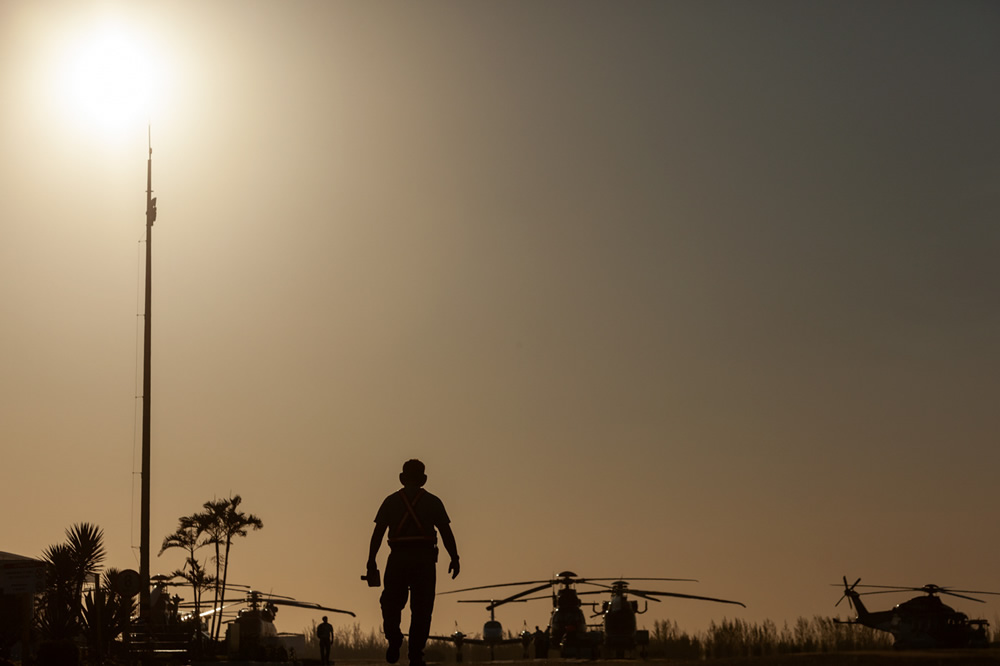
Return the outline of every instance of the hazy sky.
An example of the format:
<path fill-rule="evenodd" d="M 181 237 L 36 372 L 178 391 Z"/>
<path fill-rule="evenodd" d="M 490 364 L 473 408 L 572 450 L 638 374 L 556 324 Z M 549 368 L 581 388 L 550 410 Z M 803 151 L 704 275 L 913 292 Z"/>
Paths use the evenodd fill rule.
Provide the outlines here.
<path fill-rule="evenodd" d="M 377 593 L 361 583 L 374 514 L 407 457 L 421 457 L 450 514 L 462 557 L 462 576 L 438 590 L 548 577 L 567 568 L 583 576 L 662 576 L 700 579 L 659 589 L 741 600 L 748 609 L 677 599 L 653 605 L 644 623 L 670 618 L 692 631 L 724 617 L 777 621 L 847 612 L 832 584 L 844 575 L 874 584 L 947 586 L 999 591 L 1000 273 L 1000 6 L 994 2 L 512 2 L 476 3 L 262 2 L 42 3 L 0 2 L 0 435 L 3 475 L 0 549 L 37 557 L 78 521 L 104 528 L 111 566 L 138 568 L 142 277 L 148 122 L 152 124 L 153 184 L 160 211 L 153 233 L 152 541 L 154 546 L 207 500 L 238 493 L 265 527 L 235 545 L 230 580 L 356 612 L 365 631 L 379 625 Z M 486 611 L 442 597 L 433 630 L 479 632 Z M 541 601 L 499 608 L 496 617 L 510 630 L 546 623 L 550 605 Z M 109 47 L 112 103 L 77 86 Z M 997 622 L 1000 601 L 955 601 L 955 608 Z M 317 614 L 283 609 L 278 629 L 300 632 Z M 177 569 L 182 552 L 152 558 L 153 574 Z"/>

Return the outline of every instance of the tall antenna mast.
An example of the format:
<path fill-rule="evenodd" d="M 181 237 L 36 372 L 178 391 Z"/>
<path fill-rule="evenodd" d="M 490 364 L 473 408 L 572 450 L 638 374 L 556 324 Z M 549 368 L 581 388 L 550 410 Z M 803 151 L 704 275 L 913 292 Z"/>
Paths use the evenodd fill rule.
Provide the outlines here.
<path fill-rule="evenodd" d="M 140 577 L 140 600 L 139 609 L 140 617 L 148 623 L 151 613 L 150 567 L 150 412 L 151 376 L 151 247 L 152 226 L 156 218 L 156 199 L 152 197 L 151 176 L 152 168 L 151 127 L 148 127 L 148 146 L 147 177 L 145 291 L 144 326 L 143 391 L 141 498 Z"/>

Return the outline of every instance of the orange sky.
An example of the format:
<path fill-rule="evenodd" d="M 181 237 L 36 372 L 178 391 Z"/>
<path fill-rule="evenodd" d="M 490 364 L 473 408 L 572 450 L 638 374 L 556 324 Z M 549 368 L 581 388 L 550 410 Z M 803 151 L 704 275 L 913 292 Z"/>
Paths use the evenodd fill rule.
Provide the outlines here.
<path fill-rule="evenodd" d="M 379 623 L 377 596 L 360 582 L 374 513 L 407 457 L 426 460 L 430 489 L 445 500 L 462 553 L 463 575 L 438 589 L 545 578 L 568 568 L 583 576 L 687 576 L 701 581 L 663 589 L 741 600 L 748 609 L 677 600 L 654 605 L 645 620 L 672 618 L 691 631 L 723 617 L 777 621 L 834 614 L 841 575 L 875 584 L 948 586 L 999 591 L 996 485 L 1000 251 L 996 217 L 1000 195 L 999 9 L 993 3 L 560 3 L 392 4 L 304 2 L 14 3 L 0 4 L 0 436 L 5 474 L 1 550 L 37 556 L 77 521 L 104 528 L 111 566 L 137 568 L 142 284 L 147 123 L 152 123 L 154 185 L 160 208 L 153 242 L 152 539 L 155 545 L 207 500 L 237 492 L 266 526 L 234 547 L 232 581 L 354 611 L 365 630 Z M 148 111 L 112 116 L 72 85 L 94 35 L 110 24 L 152 80 Z M 478 632 L 486 613 L 444 596 L 435 610 L 434 631 Z M 497 609 L 506 628 L 545 624 L 549 608 L 539 602 Z M 278 616 L 279 630 L 300 631 L 314 614 L 289 609 Z M 955 600 L 956 608 L 994 621 L 1000 606 Z M 180 552 L 153 559 L 154 574 L 178 568 Z"/>

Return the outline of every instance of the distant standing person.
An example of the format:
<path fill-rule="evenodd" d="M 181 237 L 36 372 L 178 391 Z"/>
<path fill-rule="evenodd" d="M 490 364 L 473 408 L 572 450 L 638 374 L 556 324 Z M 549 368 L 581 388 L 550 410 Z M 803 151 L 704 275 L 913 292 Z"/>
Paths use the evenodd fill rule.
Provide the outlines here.
<path fill-rule="evenodd" d="M 444 505 L 439 498 L 423 489 L 426 479 L 424 463 L 412 458 L 404 463 L 399 479 L 404 487 L 384 499 L 376 515 L 367 565 L 369 584 L 378 580 L 377 554 L 387 529 L 390 551 L 385 568 L 384 587 L 380 600 L 383 619 L 383 627 L 388 643 L 385 660 L 391 664 L 398 663 L 402 642 L 401 615 L 409 597 L 411 618 L 408 636 L 408 656 L 410 666 L 425 666 L 424 649 L 429 635 L 436 587 L 436 565 L 438 554 L 436 531 L 440 533 L 441 540 L 450 557 L 448 569 L 453 579 L 459 575 L 460 565 L 456 543 Z"/>
<path fill-rule="evenodd" d="M 327 616 L 323 616 L 321 624 L 317 626 L 316 633 L 319 641 L 320 651 L 320 665 L 332 665 L 333 663 L 330 659 L 331 645 L 332 647 L 333 630 L 332 625 L 329 624 Z"/>
<path fill-rule="evenodd" d="M 536 629 L 533 637 L 535 648 L 535 658 L 540 659 L 547 659 L 549 650 L 549 639 L 548 628 L 543 632 L 536 624 Z"/>

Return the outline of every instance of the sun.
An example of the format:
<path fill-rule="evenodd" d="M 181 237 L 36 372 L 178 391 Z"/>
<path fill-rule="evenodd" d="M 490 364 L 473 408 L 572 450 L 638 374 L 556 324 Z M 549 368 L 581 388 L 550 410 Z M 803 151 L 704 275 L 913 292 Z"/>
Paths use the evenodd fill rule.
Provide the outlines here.
<path fill-rule="evenodd" d="M 62 79 L 59 85 L 61 101 L 67 111 L 87 127 L 99 129 L 104 132 L 131 131 L 137 126 L 147 122 L 151 112 L 153 86 L 157 76 L 155 63 L 147 46 L 121 22 L 105 21 L 82 34 L 66 46 Z"/>

